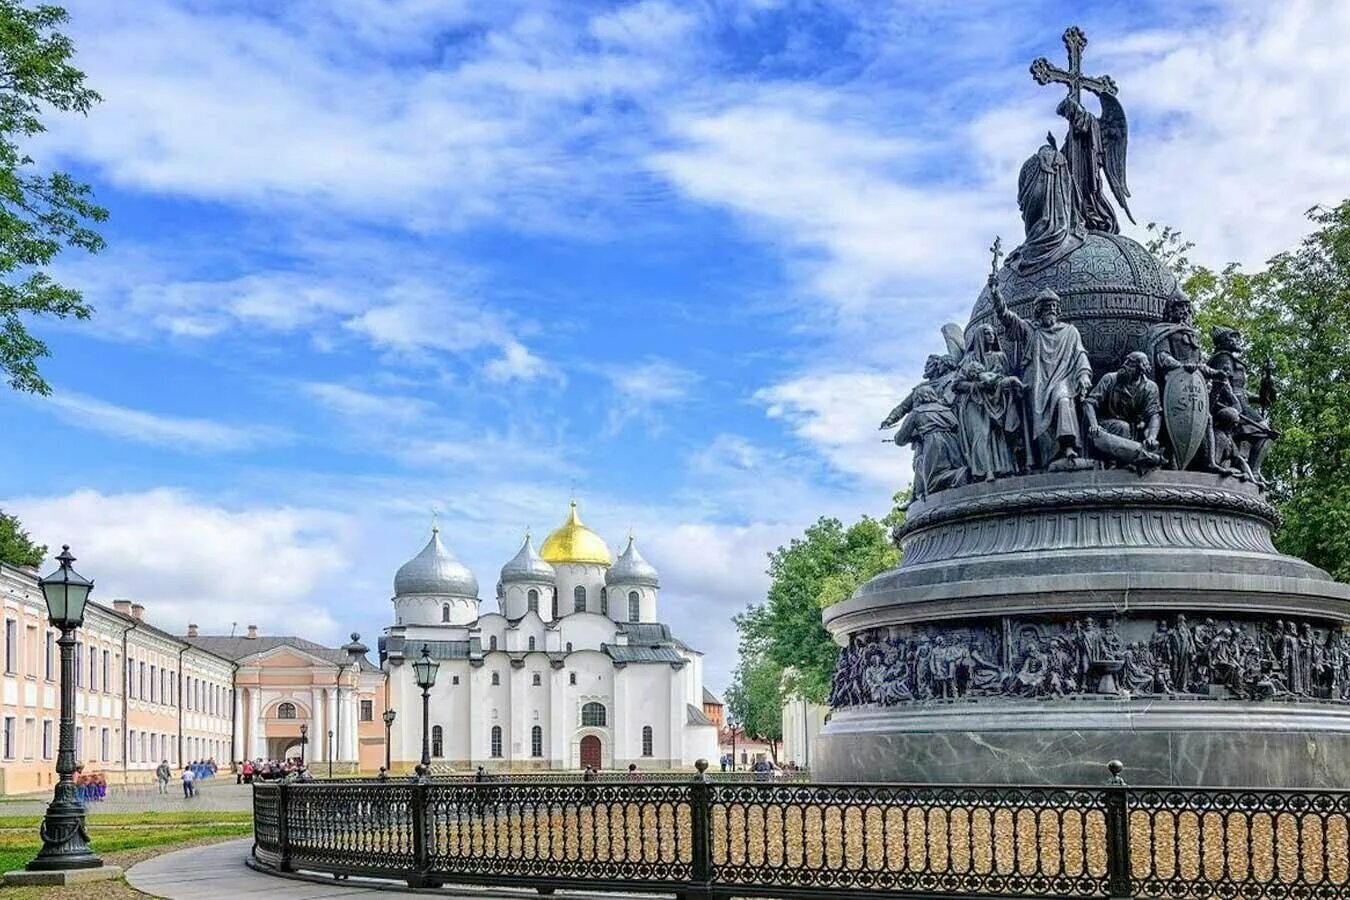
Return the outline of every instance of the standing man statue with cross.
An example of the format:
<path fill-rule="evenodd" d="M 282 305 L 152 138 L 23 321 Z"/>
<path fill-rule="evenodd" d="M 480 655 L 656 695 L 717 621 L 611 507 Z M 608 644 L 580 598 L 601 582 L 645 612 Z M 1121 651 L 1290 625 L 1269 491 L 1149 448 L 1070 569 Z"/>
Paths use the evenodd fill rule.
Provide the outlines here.
<path fill-rule="evenodd" d="M 1055 83 L 1067 86 L 1068 94 L 1055 111 L 1068 120 L 1070 127 L 1063 147 L 1075 187 L 1075 203 L 1081 211 L 1081 218 L 1089 230 L 1112 233 L 1120 233 L 1115 211 L 1102 188 L 1103 174 L 1117 203 L 1129 218 L 1134 221 L 1126 200 L 1130 195 L 1126 181 L 1126 156 L 1128 129 L 1123 108 L 1116 98 L 1117 86 L 1109 76 L 1092 77 L 1082 74 L 1082 51 L 1088 42 L 1082 30 L 1075 26 L 1065 31 L 1063 41 L 1068 53 L 1068 70 L 1060 69 L 1043 57 L 1035 60 L 1029 69 L 1033 77 L 1040 85 Z M 1097 95 L 1102 111 L 1100 117 L 1095 116 L 1082 105 L 1081 96 L 1083 89 Z"/>

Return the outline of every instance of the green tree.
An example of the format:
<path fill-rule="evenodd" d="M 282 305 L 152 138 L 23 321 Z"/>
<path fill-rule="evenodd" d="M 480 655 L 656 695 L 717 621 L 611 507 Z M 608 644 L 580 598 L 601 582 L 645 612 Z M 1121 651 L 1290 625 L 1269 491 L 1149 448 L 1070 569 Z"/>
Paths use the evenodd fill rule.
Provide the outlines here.
<path fill-rule="evenodd" d="M 777 761 L 777 744 L 782 741 L 783 670 L 765 655 L 741 656 L 741 658 L 725 697 L 734 724 L 742 729 L 749 736 L 769 743 L 772 757 Z"/>
<path fill-rule="evenodd" d="M 34 543 L 23 529 L 18 518 L 0 511 L 0 561 L 17 566 L 40 566 L 46 557 L 47 546 Z"/>
<path fill-rule="evenodd" d="M 66 245 L 95 253 L 104 247 L 103 239 L 89 225 L 106 220 L 107 210 L 93 202 L 91 188 L 64 172 L 38 172 L 35 161 L 23 151 L 21 143 L 46 130 L 41 116 L 47 109 L 85 113 L 102 98 L 84 84 L 84 73 L 69 63 L 75 50 L 69 38 L 56 29 L 69 18 L 62 8 L 45 4 L 29 8 L 14 0 L 0 0 L 0 367 L 15 390 L 44 394 L 51 390 L 38 371 L 38 361 L 50 354 L 46 344 L 28 331 L 27 317 L 89 318 L 93 311 L 79 291 L 56 283 L 44 270 Z"/>
<path fill-rule="evenodd" d="M 1216 271 L 1189 262 L 1190 244 L 1172 229 L 1154 229 L 1153 247 L 1179 271 L 1185 289 L 1197 303 L 1197 324 L 1206 335 L 1215 324 L 1240 328 L 1248 344 L 1247 358 L 1255 380 L 1264 364 L 1269 363 L 1278 377 L 1279 393 L 1272 410 L 1272 423 L 1283 435 L 1273 446 L 1263 468 L 1284 520 L 1275 537 L 1280 550 L 1308 560 L 1341 580 L 1350 580 L 1350 200 L 1334 208 L 1314 208 L 1307 213 L 1315 228 L 1297 248 L 1277 255 L 1259 272 L 1250 273 L 1233 264 Z"/>
<path fill-rule="evenodd" d="M 758 672 L 762 665 L 777 668 L 778 695 L 773 715 L 780 716 L 782 696 L 800 696 L 813 702 L 825 703 L 839 649 L 823 626 L 820 615 L 824 608 L 848 598 L 861 583 L 899 563 L 899 554 L 889 538 L 889 528 L 903 520 L 904 495 L 897 495 L 893 512 L 880 521 L 866 516 L 847 528 L 837 519 L 822 518 L 808 528 L 803 536 L 769 554 L 770 586 L 764 603 L 751 605 L 735 621 L 741 637 L 742 670 Z M 771 697 L 767 692 L 758 692 L 754 697 Z"/>

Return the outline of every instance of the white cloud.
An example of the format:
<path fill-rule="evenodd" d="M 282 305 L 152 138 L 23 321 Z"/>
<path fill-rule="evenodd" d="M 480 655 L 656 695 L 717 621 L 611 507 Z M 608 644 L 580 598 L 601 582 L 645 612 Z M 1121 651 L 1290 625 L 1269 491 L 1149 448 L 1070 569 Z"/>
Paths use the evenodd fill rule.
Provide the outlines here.
<path fill-rule="evenodd" d="M 353 561 L 352 523 L 334 513 L 279 506 L 226 507 L 195 498 L 181 491 L 162 488 L 138 493 L 106 493 L 84 489 L 62 496 L 6 499 L 5 508 L 18 514 L 36 539 L 54 549 L 67 542 L 79 559 L 76 568 L 96 582 L 95 598 L 105 603 L 124 597 L 146 605 L 148 618 L 159 627 L 180 634 L 191 621 L 205 630 L 228 633 L 232 624 L 256 624 L 270 633 L 301 633 L 323 641 L 342 633 L 318 589 L 345 570 Z"/>
<path fill-rule="evenodd" d="M 590 32 L 603 42 L 629 47 L 657 49 L 685 36 L 697 23 L 697 17 L 662 0 L 641 0 L 621 7 L 613 12 L 596 17 L 591 21 Z"/>
<path fill-rule="evenodd" d="M 125 440 L 173 449 L 210 452 L 225 452 L 251 449 L 260 445 L 284 442 L 291 439 L 286 433 L 276 428 L 231 425 L 207 419 L 164 415 L 117 405 L 79 393 L 59 390 L 39 402 L 70 424 Z"/>
<path fill-rule="evenodd" d="M 757 391 L 754 398 L 764 404 L 769 417 L 785 421 L 797 437 L 825 459 L 835 471 L 860 478 L 876 487 L 893 492 L 902 488 L 911 480 L 908 451 L 882 441 L 886 435 L 877 430 L 879 423 L 914 383 L 912 379 L 866 371 L 855 371 L 801 375 Z"/>
<path fill-rule="evenodd" d="M 407 425 L 417 423 L 434 412 L 434 404 L 421 398 L 390 394 L 377 394 L 339 384 L 319 382 L 310 382 L 300 385 L 301 392 L 317 402 L 328 411 L 349 419 L 359 420 L 366 424 L 378 423 Z"/>
<path fill-rule="evenodd" d="M 509 340 L 502 348 L 502 354 L 499 358 L 491 360 L 484 366 L 484 375 L 491 381 L 502 383 L 514 381 L 531 381 L 550 373 L 550 367 L 521 343 Z"/>
<path fill-rule="evenodd" d="M 116 7 L 94 0 L 73 3 L 71 27 L 82 67 L 107 100 L 88 116 L 61 120 L 44 143 L 58 153 L 94 163 L 117 185 L 265 208 L 317 213 L 325 209 L 422 228 L 461 225 L 488 217 L 505 217 L 521 228 L 575 228 L 558 186 L 598 196 L 623 194 L 625 165 L 596 134 L 608 126 L 589 106 L 649 90 L 671 78 L 662 65 L 612 44 L 598 47 L 584 20 L 533 4 L 437 4 L 306 3 L 292 10 L 207 9 L 161 0 Z M 668 34 L 676 14 L 659 15 L 655 6 L 647 16 L 633 13 L 599 29 L 634 36 Z"/>
<path fill-rule="evenodd" d="M 661 428 L 660 408 L 685 401 L 699 378 L 697 374 L 665 360 L 649 359 L 639 363 L 606 366 L 601 370 L 612 386 L 614 398 L 609 407 L 608 431 L 615 434 L 633 420 L 644 421 L 651 429 Z"/>

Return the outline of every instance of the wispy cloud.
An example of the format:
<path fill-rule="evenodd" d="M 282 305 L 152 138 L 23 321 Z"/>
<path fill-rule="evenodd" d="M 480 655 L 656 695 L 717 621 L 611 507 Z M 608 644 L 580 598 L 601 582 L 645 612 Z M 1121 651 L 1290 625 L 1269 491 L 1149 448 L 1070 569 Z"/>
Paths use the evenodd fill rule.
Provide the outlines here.
<path fill-rule="evenodd" d="M 271 427 L 233 425 L 202 418 L 169 416 L 118 405 L 79 393 L 59 390 L 39 402 L 65 421 L 80 428 L 96 431 L 123 440 L 152 445 L 163 449 L 215 453 L 248 450 L 262 445 L 288 442 L 292 438 L 283 430 Z"/>
<path fill-rule="evenodd" d="M 659 430 L 662 424 L 661 409 L 686 401 L 699 378 L 696 373 L 662 359 L 649 359 L 639 363 L 606 365 L 600 369 L 612 386 L 613 398 L 610 404 L 607 429 L 611 434 L 616 433 L 632 422 L 641 421 L 653 430 Z"/>

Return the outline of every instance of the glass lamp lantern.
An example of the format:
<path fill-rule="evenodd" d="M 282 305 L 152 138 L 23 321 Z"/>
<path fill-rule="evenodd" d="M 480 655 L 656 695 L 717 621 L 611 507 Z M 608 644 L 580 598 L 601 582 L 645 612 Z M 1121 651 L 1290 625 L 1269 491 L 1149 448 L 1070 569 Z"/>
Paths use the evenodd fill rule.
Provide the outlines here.
<path fill-rule="evenodd" d="M 419 688 L 425 691 L 434 686 L 439 668 L 439 663 L 432 659 L 429 654 L 429 649 L 425 644 L 422 648 L 422 654 L 413 664 L 416 682 Z"/>
<path fill-rule="evenodd" d="M 87 601 L 94 585 L 92 581 L 76 573 L 71 565 L 75 560 L 68 545 L 64 545 L 57 560 L 60 565 L 57 570 L 39 581 L 39 585 L 42 590 L 52 624 L 64 630 L 77 628 L 82 625 Z"/>

